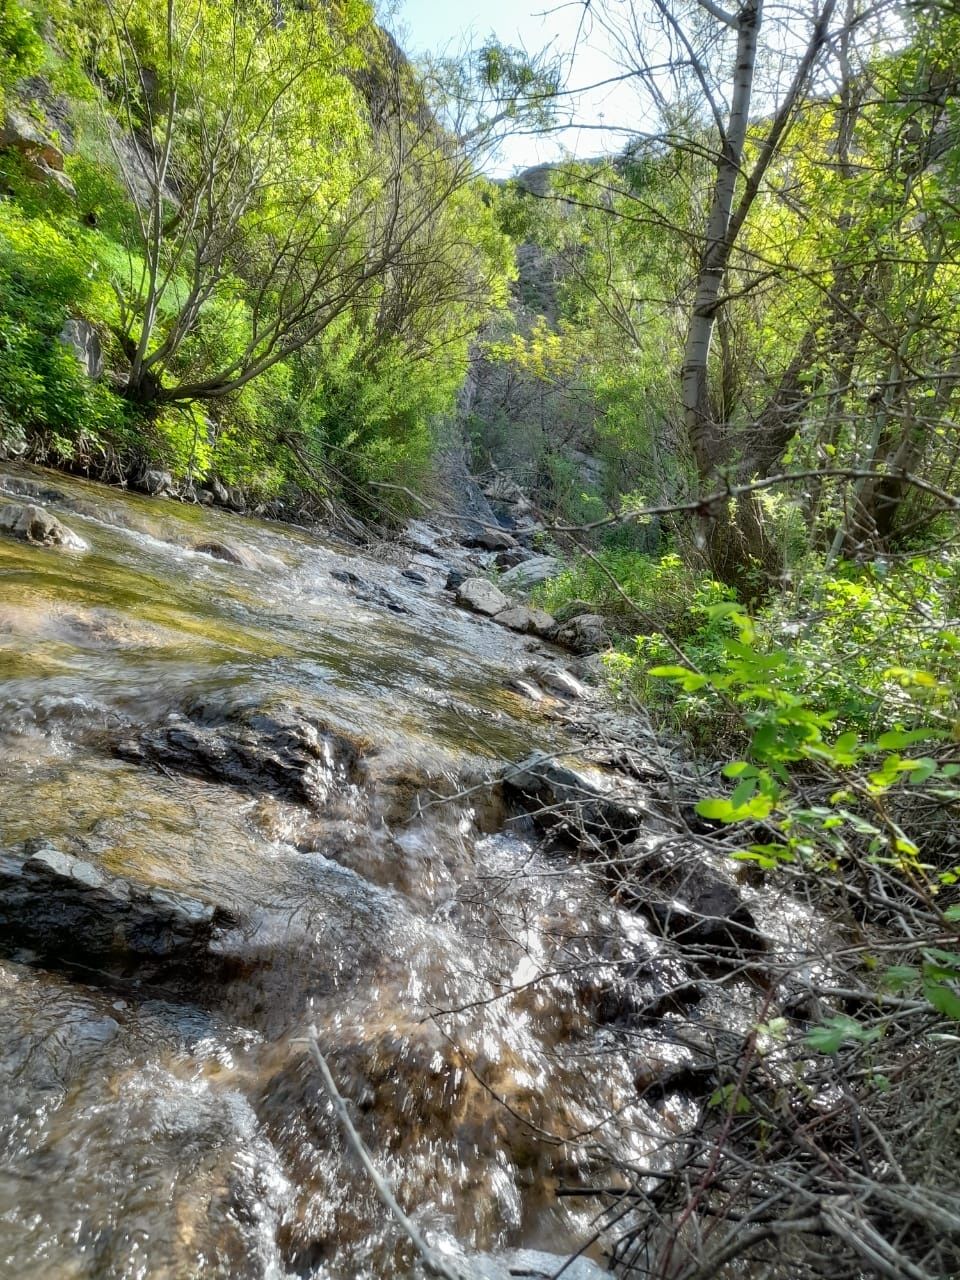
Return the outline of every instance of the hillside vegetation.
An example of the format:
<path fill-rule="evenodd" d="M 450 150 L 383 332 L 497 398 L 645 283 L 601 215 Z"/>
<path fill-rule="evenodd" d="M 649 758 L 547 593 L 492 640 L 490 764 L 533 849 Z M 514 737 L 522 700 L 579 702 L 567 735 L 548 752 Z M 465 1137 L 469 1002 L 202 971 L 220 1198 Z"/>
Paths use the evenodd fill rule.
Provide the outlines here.
<path fill-rule="evenodd" d="M 102 6 L 4 0 L 0 12 L 0 77 L 6 114 L 0 174 L 0 442 L 35 459 L 118 477 L 158 466 L 198 486 L 214 479 L 259 501 L 307 488 L 338 487 L 362 504 L 370 479 L 421 480 L 430 460 L 432 423 L 452 406 L 464 374 L 468 342 L 489 310 L 501 302 L 513 260 L 468 156 L 434 119 L 417 74 L 360 0 L 322 6 L 224 5 L 208 0 L 122 0 Z M 82 343 L 103 353 L 94 380 L 62 336 L 69 322 L 81 322 Z"/>

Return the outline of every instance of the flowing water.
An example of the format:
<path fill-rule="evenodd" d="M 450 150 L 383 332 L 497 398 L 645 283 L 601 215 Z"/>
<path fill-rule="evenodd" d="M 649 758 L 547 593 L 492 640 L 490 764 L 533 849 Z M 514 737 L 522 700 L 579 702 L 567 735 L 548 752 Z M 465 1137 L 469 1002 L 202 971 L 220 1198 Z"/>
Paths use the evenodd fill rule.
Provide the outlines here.
<path fill-rule="evenodd" d="M 347 1147 L 303 1039 L 312 1028 L 379 1168 L 436 1247 L 507 1276 L 511 1248 L 563 1253 L 589 1234 L 589 1213 L 551 1194 L 559 1183 L 604 1178 L 612 1158 L 641 1160 L 673 1123 L 637 1099 L 636 1061 L 596 1012 L 598 990 L 624 957 L 655 947 L 638 919 L 614 908 L 581 868 L 541 852 L 531 830 L 510 821 L 481 779 L 533 749 L 569 749 L 561 724 L 508 684 L 531 660 L 531 641 L 453 607 L 440 560 L 409 547 L 404 562 L 381 563 L 303 530 L 142 498 L 34 471 L 31 478 L 60 492 L 49 505 L 90 547 L 76 554 L 0 538 L 0 849 L 47 843 L 139 885 L 161 886 L 228 909 L 234 922 L 219 941 L 221 966 L 172 981 L 72 968 L 8 947 L 0 965 L 0 1276 L 21 1278 L 386 1277 L 417 1275 L 415 1258 Z M 136 752 L 178 726 L 269 726 L 306 724 L 319 744 L 307 794 L 292 793 L 247 762 L 235 774 Z M 242 548 L 243 566 L 195 549 L 211 540 Z"/>

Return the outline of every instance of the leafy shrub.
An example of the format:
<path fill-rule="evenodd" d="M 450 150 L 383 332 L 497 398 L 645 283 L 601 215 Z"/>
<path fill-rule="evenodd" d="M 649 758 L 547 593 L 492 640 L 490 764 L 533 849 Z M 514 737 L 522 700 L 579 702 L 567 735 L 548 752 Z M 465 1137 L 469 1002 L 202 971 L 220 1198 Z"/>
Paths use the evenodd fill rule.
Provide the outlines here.
<path fill-rule="evenodd" d="M 31 74 L 41 65 L 43 54 L 43 44 L 36 30 L 32 16 L 20 0 L 0 0 L 0 111 L 2 111 L 6 92 L 21 78 Z"/>
<path fill-rule="evenodd" d="M 89 382 L 74 355 L 57 339 L 69 314 L 96 313 L 103 282 L 98 282 L 89 240 L 68 236 L 45 219 L 27 217 L 11 203 L 0 204 L 0 425 L 8 434 L 16 423 L 22 429 L 38 429 L 53 433 L 56 455 L 69 462 L 76 447 L 100 443 L 112 435 L 122 436 L 130 422 L 130 410 L 109 386 Z"/>

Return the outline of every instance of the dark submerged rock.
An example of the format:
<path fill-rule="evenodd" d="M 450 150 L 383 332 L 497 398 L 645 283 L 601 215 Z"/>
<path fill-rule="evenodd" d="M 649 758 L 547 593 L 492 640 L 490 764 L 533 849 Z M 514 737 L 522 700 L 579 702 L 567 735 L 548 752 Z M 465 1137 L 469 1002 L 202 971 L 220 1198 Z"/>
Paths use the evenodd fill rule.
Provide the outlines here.
<path fill-rule="evenodd" d="M 0 937 L 6 950 L 26 947 L 45 960 L 67 964 L 104 965 L 124 972 L 157 971 L 202 965 L 212 959 L 211 946 L 221 931 L 239 923 L 232 913 L 175 891 L 138 885 L 124 878 L 107 875 L 92 864 L 43 843 L 23 854 L 0 851 Z"/>
<path fill-rule="evenodd" d="M 350 587 L 355 598 L 365 603 L 373 604 L 399 614 L 408 614 L 410 611 L 406 605 L 396 597 L 386 588 L 374 583 L 369 582 L 350 570 L 331 570 L 331 578 Z"/>
<path fill-rule="evenodd" d="M 227 712 L 199 705 L 184 714 L 173 713 L 164 725 L 146 730 L 136 738 L 124 737 L 115 743 L 115 751 L 121 758 L 235 786 L 252 793 L 269 793 L 312 806 L 320 806 L 354 780 L 360 756 L 359 745 L 309 720 L 301 710 L 282 704 L 269 708 L 249 707 Z"/>
<path fill-rule="evenodd" d="M 510 766 L 501 775 L 504 788 L 531 816 L 535 824 L 573 842 L 588 836 L 593 844 L 616 844 L 633 839 L 650 818 L 650 810 L 639 798 L 624 799 L 605 792 L 577 771 L 542 753 L 535 753 L 519 764 Z"/>
<path fill-rule="evenodd" d="M 467 547 L 493 551 L 499 551 L 517 547 L 516 538 L 505 529 L 486 528 L 476 533 L 470 534 L 463 538 L 462 545 Z"/>
<path fill-rule="evenodd" d="M 764 950 L 766 942 L 735 880 L 720 866 L 715 864 L 706 850 L 692 842 L 667 841 L 644 846 L 636 845 L 623 850 L 622 861 L 630 870 L 632 904 L 647 919 L 654 931 L 686 948 L 743 952 Z"/>
<path fill-rule="evenodd" d="M 248 569 L 257 567 L 256 557 L 251 554 L 247 549 L 237 544 L 215 540 L 199 542 L 193 546 L 194 551 L 208 555 L 214 559 Z"/>

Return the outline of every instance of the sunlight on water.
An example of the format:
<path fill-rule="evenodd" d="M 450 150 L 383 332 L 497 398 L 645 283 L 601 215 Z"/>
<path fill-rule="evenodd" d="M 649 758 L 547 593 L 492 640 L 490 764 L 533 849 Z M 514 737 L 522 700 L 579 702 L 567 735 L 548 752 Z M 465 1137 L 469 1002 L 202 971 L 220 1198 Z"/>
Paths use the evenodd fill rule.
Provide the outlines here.
<path fill-rule="evenodd" d="M 642 1153 L 662 1124 L 636 1097 L 630 1062 L 614 1054 L 588 1014 L 577 966 L 602 932 L 635 947 L 642 927 L 618 918 L 582 873 L 545 861 L 523 833 L 500 833 L 504 814 L 468 786 L 484 769 L 555 743 L 555 732 L 504 682 L 529 660 L 522 638 L 454 609 L 438 587 L 415 586 L 393 566 L 360 558 L 298 530 L 138 498 L 57 476 L 61 515 L 92 547 L 77 556 L 0 540 L 0 848 L 42 840 L 133 882 L 190 894 L 232 912 L 206 973 L 140 986 L 136 974 L 56 973 L 17 953 L 0 963 L 0 1046 L 4 1083 L 0 1114 L 0 1275 L 74 1278 L 327 1277 L 331 1280 L 410 1275 L 411 1257 L 345 1147 L 301 1038 L 311 1023 L 380 1167 L 435 1240 L 454 1250 L 573 1246 L 590 1215 L 547 1194 L 582 1158 L 568 1140 L 595 1130 L 594 1173 L 608 1148 Z M 376 608 L 330 575 L 344 566 L 390 592 L 407 613 Z M 249 566 L 228 564 L 194 548 L 206 540 L 240 544 Z M 310 755 L 294 795 L 277 784 L 289 751 Z M 269 736 L 270 755 L 248 759 Z M 176 749 L 207 763 L 185 766 Z"/>

